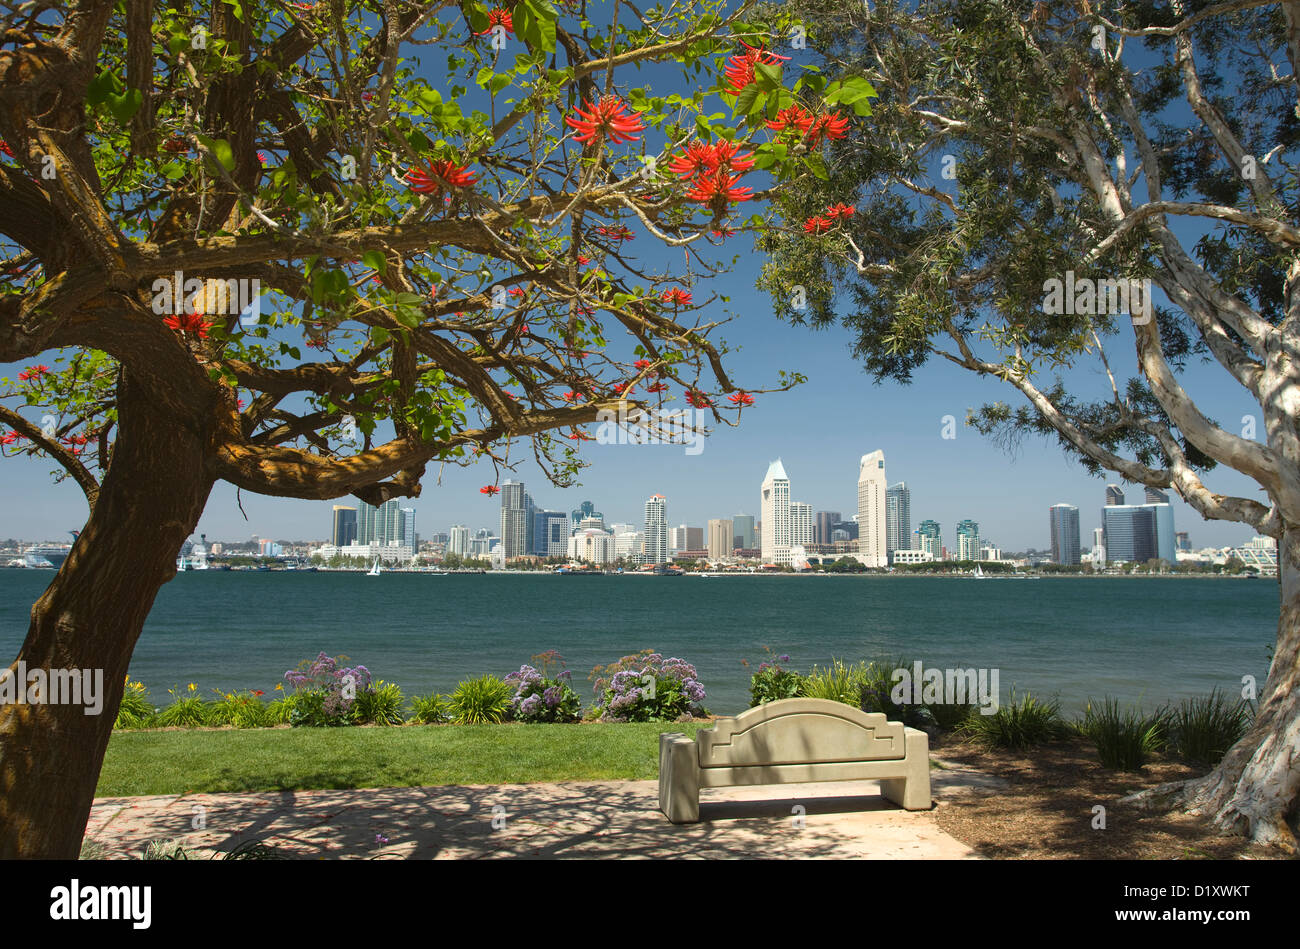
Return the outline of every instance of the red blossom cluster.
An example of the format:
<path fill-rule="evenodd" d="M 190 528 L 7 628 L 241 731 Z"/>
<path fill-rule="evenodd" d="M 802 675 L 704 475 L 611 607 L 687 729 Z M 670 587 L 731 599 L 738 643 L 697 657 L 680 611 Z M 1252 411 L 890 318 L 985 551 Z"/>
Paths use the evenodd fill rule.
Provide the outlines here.
<path fill-rule="evenodd" d="M 755 400 L 753 396 L 741 390 L 728 396 L 728 400 L 734 404 L 739 405 L 753 405 Z"/>
<path fill-rule="evenodd" d="M 19 373 L 18 377 L 20 381 L 29 381 L 36 380 L 48 372 L 50 367 L 41 363 L 40 365 L 33 366 L 24 371 Z"/>
<path fill-rule="evenodd" d="M 479 489 L 481 493 L 490 496 L 496 495 L 500 492 L 500 488 L 495 485 L 485 485 Z"/>
<path fill-rule="evenodd" d="M 196 334 L 201 339 L 207 337 L 211 323 L 203 319 L 203 314 L 196 312 L 190 313 L 175 314 L 167 317 L 164 321 L 165 325 L 172 329 L 177 331 Z"/>
<path fill-rule="evenodd" d="M 747 86 L 755 80 L 755 67 L 760 64 L 776 65 L 791 58 L 773 53 L 761 47 L 752 47 L 742 41 L 744 52 L 730 57 L 724 74 L 728 84 L 728 92 L 738 94 Z"/>
<path fill-rule="evenodd" d="M 674 308 L 691 305 L 692 299 L 692 294 L 677 287 L 673 287 L 665 291 L 662 296 L 663 301 L 674 306 Z"/>
<path fill-rule="evenodd" d="M 599 226 L 594 229 L 596 233 L 606 238 L 618 241 L 633 240 L 635 236 L 631 229 L 623 225 L 617 225 L 613 226 Z"/>
<path fill-rule="evenodd" d="M 493 28 L 499 25 L 504 27 L 506 31 L 512 35 L 514 34 L 512 16 L 510 11 L 497 7 L 488 12 L 488 28 L 475 35 L 485 35 L 492 32 Z"/>
<path fill-rule="evenodd" d="M 778 133 L 788 131 L 796 133 L 811 147 L 818 145 L 825 139 L 843 139 L 847 134 L 850 120 L 841 116 L 838 111 L 816 115 L 799 105 L 793 105 L 778 112 L 775 118 L 766 123 L 767 128 Z"/>
<path fill-rule="evenodd" d="M 806 233 L 814 235 L 824 233 L 832 227 L 834 222 L 828 218 L 815 215 L 808 218 L 804 223 L 803 228 Z"/>
<path fill-rule="evenodd" d="M 608 139 L 615 144 L 637 141 L 641 137 L 636 134 L 645 128 L 637 114 L 627 114 L 627 104 L 615 96 L 606 96 L 594 103 L 587 103 L 587 109 L 574 108 L 579 117 L 567 116 L 564 121 L 578 133 L 573 137 L 584 144 Z"/>
<path fill-rule="evenodd" d="M 15 157 L 13 152 L 9 145 L 4 140 L 0 140 L 0 153 L 12 158 Z"/>
<path fill-rule="evenodd" d="M 445 183 L 453 187 L 467 187 L 476 183 L 476 178 L 468 172 L 468 166 L 458 166 L 453 160 L 445 159 L 430 162 L 422 168 L 413 168 L 407 171 L 404 177 L 413 191 L 423 194 L 436 194 L 442 191 Z"/>
<path fill-rule="evenodd" d="M 688 390 L 685 394 L 685 399 L 688 404 L 696 408 L 703 408 L 710 407 L 714 404 L 705 395 L 697 390 Z"/>
<path fill-rule="evenodd" d="M 729 204 L 751 199 L 751 189 L 738 187 L 741 173 L 754 167 L 754 161 L 750 153 L 740 153 L 735 143 L 723 139 L 710 145 L 697 140 L 688 145 L 685 152 L 675 157 L 668 167 L 681 177 L 691 179 L 686 198 L 690 201 L 704 204 L 716 213 L 724 211 Z"/>
<path fill-rule="evenodd" d="M 177 154 L 189 153 L 189 146 L 184 137 L 179 135 L 173 135 L 163 142 L 162 149 L 170 153 Z"/>
<path fill-rule="evenodd" d="M 12 430 L 10 430 L 0 437 L 0 444 L 7 445 L 13 444 L 25 438 L 22 434 Z"/>
<path fill-rule="evenodd" d="M 661 382 L 657 382 L 646 387 L 646 391 L 650 393 L 662 393 L 668 389 L 667 385 Z"/>

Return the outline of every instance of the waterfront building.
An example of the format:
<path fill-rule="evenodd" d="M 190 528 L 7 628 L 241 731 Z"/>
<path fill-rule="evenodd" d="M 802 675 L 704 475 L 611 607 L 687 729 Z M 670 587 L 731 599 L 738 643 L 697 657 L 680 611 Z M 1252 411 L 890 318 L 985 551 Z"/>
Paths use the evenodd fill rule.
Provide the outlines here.
<path fill-rule="evenodd" d="M 572 530 L 578 530 L 580 524 L 584 519 L 594 517 L 600 518 L 603 522 L 603 514 L 595 510 L 593 502 L 588 500 L 581 503 L 578 508 L 571 512 Z"/>
<path fill-rule="evenodd" d="M 878 450 L 861 457 L 859 466 L 857 522 L 858 526 L 859 560 L 868 567 L 884 567 L 888 565 L 886 534 L 886 499 L 887 481 L 883 451 Z"/>
<path fill-rule="evenodd" d="M 779 458 L 770 464 L 761 487 L 761 508 L 760 543 L 763 563 L 790 564 L 791 531 L 790 514 L 790 481 Z"/>
<path fill-rule="evenodd" d="M 1192 548 L 1190 541 L 1189 533 L 1185 531 L 1179 531 L 1175 533 L 1175 546 L 1177 551 L 1190 552 Z"/>
<path fill-rule="evenodd" d="M 732 519 L 735 536 L 734 545 L 739 548 L 749 549 L 757 546 L 756 537 L 755 516 L 743 514 L 736 514 Z"/>
<path fill-rule="evenodd" d="M 914 549 L 918 549 L 929 553 L 935 561 L 944 559 L 944 554 L 941 536 L 941 528 L 937 521 L 928 519 L 922 521 L 915 533 Z"/>
<path fill-rule="evenodd" d="M 897 565 L 924 563 L 933 562 L 936 558 L 930 551 L 917 549 L 899 549 L 894 552 L 893 565 Z"/>
<path fill-rule="evenodd" d="M 616 558 L 614 536 L 602 530 L 589 528 L 581 529 L 568 540 L 568 556 L 573 560 L 601 565 L 613 563 Z"/>
<path fill-rule="evenodd" d="M 1174 527 L 1174 513 L 1166 492 L 1148 486 L 1145 490 L 1145 507 L 1153 508 L 1155 530 L 1156 556 L 1172 564 L 1176 563 L 1177 557 L 1176 533 Z"/>
<path fill-rule="evenodd" d="M 447 549 L 448 553 L 460 556 L 466 556 L 469 550 L 470 534 L 468 527 L 464 525 L 454 525 L 450 528 Z"/>
<path fill-rule="evenodd" d="M 507 561 L 528 554 L 527 539 L 528 531 L 525 487 L 524 483 L 507 480 L 501 484 L 501 556 Z"/>
<path fill-rule="evenodd" d="M 969 560 L 976 561 L 980 559 L 980 543 L 978 523 L 969 519 L 959 521 L 956 529 L 957 535 L 957 560 L 962 561 Z"/>
<path fill-rule="evenodd" d="M 912 538 L 910 511 L 910 491 L 904 482 L 900 482 L 886 489 L 886 555 L 892 564 L 892 553 L 897 550 L 910 549 Z"/>
<path fill-rule="evenodd" d="M 1107 484 L 1105 491 L 1105 506 L 1119 506 L 1125 504 L 1125 498 L 1124 493 L 1120 486 L 1115 484 Z"/>
<path fill-rule="evenodd" d="M 1051 538 L 1051 554 L 1053 563 L 1067 565 L 1080 564 L 1081 548 L 1079 509 L 1075 506 L 1063 503 L 1049 507 L 1049 526 Z"/>
<path fill-rule="evenodd" d="M 400 508 L 401 518 L 401 530 L 397 542 L 414 550 L 419 550 L 419 541 L 416 529 L 416 513 L 415 508 Z"/>
<path fill-rule="evenodd" d="M 346 546 L 357 539 L 357 508 L 349 506 L 333 505 L 331 543 L 335 547 Z"/>
<path fill-rule="evenodd" d="M 1094 569 L 1101 569 L 1105 567 L 1107 562 L 1107 557 L 1105 545 L 1104 528 L 1099 527 L 1094 529 L 1093 538 L 1093 546 L 1090 557 Z"/>
<path fill-rule="evenodd" d="M 670 556 L 674 556 L 681 551 L 701 549 L 705 545 L 703 528 L 680 525 L 669 530 L 669 546 Z"/>
<path fill-rule="evenodd" d="M 643 547 L 643 532 L 630 529 L 628 530 L 617 531 L 613 534 L 615 547 L 615 559 L 622 559 L 630 561 L 635 561 L 641 559 Z"/>
<path fill-rule="evenodd" d="M 669 561 L 669 547 L 666 508 L 666 499 L 663 495 L 657 494 L 650 497 L 645 504 L 643 547 L 642 561 L 646 564 L 658 565 Z"/>
<path fill-rule="evenodd" d="M 814 525 L 812 505 L 800 502 L 790 502 L 791 546 L 796 547 L 801 546 L 807 548 L 814 544 Z"/>
<path fill-rule="evenodd" d="M 562 511 L 536 510 L 534 514 L 534 544 L 532 551 L 535 555 L 545 557 L 558 557 L 567 555 L 569 539 L 571 535 L 571 516 Z"/>
<path fill-rule="evenodd" d="M 1117 504 L 1109 504 L 1102 509 L 1104 545 L 1108 562 L 1143 562 L 1158 557 L 1156 526 L 1156 514 L 1153 506 Z"/>
<path fill-rule="evenodd" d="M 399 499 L 393 498 L 376 507 L 362 501 L 358 508 L 356 542 L 364 545 L 375 544 L 399 544 L 402 540 L 404 517 Z"/>
<path fill-rule="evenodd" d="M 833 533 L 838 523 L 842 520 L 841 512 L 819 511 L 814 516 L 814 545 L 828 545 L 833 543 Z"/>
<path fill-rule="evenodd" d="M 734 525 L 732 519 L 710 519 L 707 523 L 707 547 L 709 560 L 731 559 L 735 545 Z"/>

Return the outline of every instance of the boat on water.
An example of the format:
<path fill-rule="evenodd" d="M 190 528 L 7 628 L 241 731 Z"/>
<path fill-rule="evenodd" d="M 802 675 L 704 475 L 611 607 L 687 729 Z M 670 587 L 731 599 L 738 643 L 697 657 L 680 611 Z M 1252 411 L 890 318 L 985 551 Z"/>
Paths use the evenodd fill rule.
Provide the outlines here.
<path fill-rule="evenodd" d="M 376 559 L 371 569 L 368 571 L 367 576 L 379 576 L 381 573 L 381 567 L 378 559 Z"/>
<path fill-rule="evenodd" d="M 971 579 L 985 579 L 986 575 L 983 573 L 981 568 L 979 564 L 977 564 L 975 569 L 971 575 Z"/>

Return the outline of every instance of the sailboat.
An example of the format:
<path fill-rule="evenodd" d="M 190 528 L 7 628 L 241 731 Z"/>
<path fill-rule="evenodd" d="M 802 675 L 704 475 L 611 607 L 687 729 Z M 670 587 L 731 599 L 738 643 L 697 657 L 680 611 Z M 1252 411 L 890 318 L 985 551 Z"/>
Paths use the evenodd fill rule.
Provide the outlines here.
<path fill-rule="evenodd" d="M 377 558 L 369 572 L 368 570 L 367 576 L 379 576 L 381 572 L 381 567 L 378 559 Z"/>
<path fill-rule="evenodd" d="M 977 563 L 976 567 L 971 577 L 975 579 L 982 579 L 986 577 L 981 568 L 979 564 Z"/>

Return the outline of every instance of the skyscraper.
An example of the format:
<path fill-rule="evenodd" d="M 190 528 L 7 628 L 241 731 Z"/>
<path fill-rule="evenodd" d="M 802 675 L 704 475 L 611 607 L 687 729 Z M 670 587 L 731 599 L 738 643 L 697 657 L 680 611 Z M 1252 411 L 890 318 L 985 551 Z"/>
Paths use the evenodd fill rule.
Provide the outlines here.
<path fill-rule="evenodd" d="M 897 550 L 911 549 L 910 491 L 904 482 L 900 482 L 886 489 L 886 554 L 891 564 L 893 552 Z"/>
<path fill-rule="evenodd" d="M 357 508 L 339 505 L 334 505 L 333 509 L 331 542 L 336 547 L 345 547 L 357 539 Z"/>
<path fill-rule="evenodd" d="M 404 521 L 399 499 L 392 498 L 377 507 L 364 502 L 360 504 L 357 514 L 357 543 L 364 544 L 394 545 L 402 543 L 402 533 Z"/>
<path fill-rule="evenodd" d="M 578 508 L 573 511 L 571 515 L 573 529 L 576 530 L 583 519 L 594 517 L 603 519 L 603 514 L 595 510 L 593 502 L 588 500 L 581 503 Z"/>
<path fill-rule="evenodd" d="M 508 480 L 501 484 L 501 538 L 502 554 L 507 561 L 528 554 L 527 539 L 528 532 L 525 484 Z"/>
<path fill-rule="evenodd" d="M 643 563 L 657 565 L 668 561 L 668 531 L 666 511 L 666 498 L 662 495 L 657 494 L 650 497 L 645 504 L 644 534 L 643 543 Z"/>
<path fill-rule="evenodd" d="M 1177 561 L 1177 551 L 1173 509 L 1166 492 L 1148 486 L 1145 490 L 1145 506 L 1153 510 L 1155 526 L 1157 557 L 1174 565 Z"/>
<path fill-rule="evenodd" d="M 957 560 L 963 561 L 967 560 L 978 561 L 981 556 L 978 522 L 967 519 L 959 522 L 957 526 Z"/>
<path fill-rule="evenodd" d="M 732 519 L 734 532 L 737 539 L 735 543 L 737 548 L 746 549 L 752 549 L 756 547 L 755 528 L 755 519 L 753 515 L 737 514 Z"/>
<path fill-rule="evenodd" d="M 534 554 L 536 545 L 535 524 L 535 516 L 537 508 L 532 497 L 525 491 L 524 496 L 524 513 L 526 529 L 526 534 L 524 551 L 528 554 Z"/>
<path fill-rule="evenodd" d="M 709 559 L 716 560 L 729 558 L 733 556 L 734 530 L 733 520 L 727 519 L 710 519 L 707 523 L 707 547 Z"/>
<path fill-rule="evenodd" d="M 1108 505 L 1102 509 L 1104 536 L 1104 545 L 1108 562 L 1143 562 L 1158 557 L 1155 507 L 1146 505 Z"/>
<path fill-rule="evenodd" d="M 545 557 L 566 556 L 568 549 L 568 541 L 571 534 L 570 515 L 561 511 L 535 510 L 533 518 L 534 527 L 532 552 L 536 555 Z"/>
<path fill-rule="evenodd" d="M 416 529 L 416 512 L 414 508 L 401 508 L 401 532 L 399 540 L 403 546 L 409 546 L 414 554 L 418 550 L 418 537 Z"/>
<path fill-rule="evenodd" d="M 1062 503 L 1049 507 L 1049 517 L 1051 540 L 1051 551 L 1052 561 L 1057 564 L 1080 564 L 1081 548 L 1079 510 L 1076 506 Z"/>
<path fill-rule="evenodd" d="M 761 556 L 764 563 L 790 564 L 791 529 L 790 514 L 790 481 L 779 459 L 771 463 L 761 486 Z"/>
<path fill-rule="evenodd" d="M 468 527 L 463 525 L 451 525 L 447 549 L 447 553 L 463 556 L 468 554 L 470 547 L 470 533 Z"/>
<path fill-rule="evenodd" d="M 887 484 L 883 451 L 878 450 L 861 457 L 858 484 L 858 530 L 859 560 L 869 567 L 885 567 L 888 563 L 886 536 L 886 498 Z"/>
<path fill-rule="evenodd" d="M 828 545 L 833 542 L 832 535 L 836 524 L 842 520 L 841 512 L 820 511 L 815 514 L 814 544 Z"/>
<path fill-rule="evenodd" d="M 942 560 L 942 542 L 940 525 L 936 521 L 928 519 L 921 522 L 916 532 L 917 549 L 930 553 L 935 560 Z"/>
<path fill-rule="evenodd" d="M 1112 484 L 1107 484 L 1105 492 L 1105 504 L 1109 506 L 1125 505 L 1125 497 L 1122 489 L 1118 485 Z"/>
<path fill-rule="evenodd" d="M 806 550 L 814 541 L 814 526 L 812 505 L 800 502 L 792 502 L 790 504 L 791 540 L 791 546 L 803 546 Z"/>

